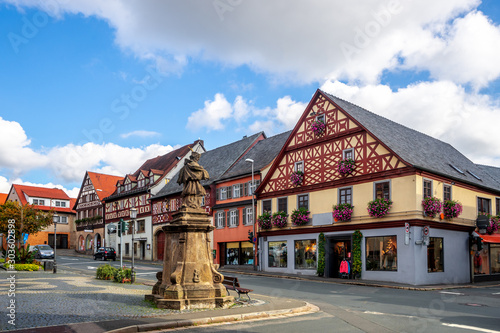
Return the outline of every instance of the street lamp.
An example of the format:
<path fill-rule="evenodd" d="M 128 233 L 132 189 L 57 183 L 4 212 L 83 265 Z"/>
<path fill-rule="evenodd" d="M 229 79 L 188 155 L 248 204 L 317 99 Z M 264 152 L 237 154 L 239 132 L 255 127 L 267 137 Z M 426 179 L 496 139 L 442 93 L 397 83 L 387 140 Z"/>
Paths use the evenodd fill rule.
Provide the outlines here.
<path fill-rule="evenodd" d="M 57 243 L 57 234 L 56 230 L 57 224 L 60 220 L 60 215 L 59 217 L 57 213 L 54 213 L 53 217 L 54 229 L 54 255 L 53 272 L 54 274 L 57 273 L 56 253 Z"/>
<path fill-rule="evenodd" d="M 251 163 L 252 169 L 252 183 L 251 187 L 252 195 L 252 214 L 253 230 L 253 234 L 256 240 L 256 230 L 255 215 L 254 193 L 255 189 L 254 174 L 254 160 L 249 158 L 248 158 L 244 161 Z M 256 241 L 254 243 L 253 241 L 254 254 L 253 267 L 254 271 L 258 270 L 257 269 L 257 257 L 256 253 L 257 249 L 256 245 Z"/>
<path fill-rule="evenodd" d="M 135 281 L 134 262 L 135 252 L 134 254 L 135 246 L 134 242 L 135 224 L 135 220 L 137 217 L 137 208 L 133 207 L 130 210 L 131 225 L 132 231 L 132 256 L 131 275 L 131 282 L 134 283 Z"/>

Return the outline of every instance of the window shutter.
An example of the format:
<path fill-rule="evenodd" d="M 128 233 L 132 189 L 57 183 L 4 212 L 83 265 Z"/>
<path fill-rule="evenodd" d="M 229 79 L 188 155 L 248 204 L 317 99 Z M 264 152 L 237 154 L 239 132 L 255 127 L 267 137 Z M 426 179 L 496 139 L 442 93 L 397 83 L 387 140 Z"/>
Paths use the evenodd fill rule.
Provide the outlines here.
<path fill-rule="evenodd" d="M 243 208 L 242 213 L 243 214 L 242 221 L 243 225 L 247 225 L 248 224 L 247 217 L 247 208 Z"/>
<path fill-rule="evenodd" d="M 225 227 L 229 225 L 228 222 L 229 216 L 229 212 L 224 212 L 223 215 L 224 213 L 224 218 L 223 222 L 224 226 Z"/>
<path fill-rule="evenodd" d="M 239 211 L 237 208 L 236 213 L 236 225 L 239 226 Z"/>
<path fill-rule="evenodd" d="M 243 184 L 240 183 L 239 185 L 240 189 L 240 197 L 243 197 L 244 195 L 244 188 Z"/>
<path fill-rule="evenodd" d="M 216 192 L 216 201 L 220 200 L 220 191 L 217 187 Z"/>
<path fill-rule="evenodd" d="M 248 196 L 249 195 L 248 192 L 248 183 L 244 183 L 244 196 Z"/>
<path fill-rule="evenodd" d="M 232 186 L 228 186 L 227 189 L 227 199 L 231 199 L 232 197 Z"/>

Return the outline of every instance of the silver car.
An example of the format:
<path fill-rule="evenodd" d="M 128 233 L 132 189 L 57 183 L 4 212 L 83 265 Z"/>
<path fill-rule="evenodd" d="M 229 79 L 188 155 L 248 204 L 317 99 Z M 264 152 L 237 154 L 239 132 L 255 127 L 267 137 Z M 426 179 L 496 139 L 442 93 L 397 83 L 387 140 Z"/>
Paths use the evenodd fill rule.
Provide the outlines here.
<path fill-rule="evenodd" d="M 35 258 L 38 259 L 53 259 L 54 257 L 54 250 L 48 245 L 36 245 L 32 247 L 30 247 L 30 251 L 33 252 Z"/>

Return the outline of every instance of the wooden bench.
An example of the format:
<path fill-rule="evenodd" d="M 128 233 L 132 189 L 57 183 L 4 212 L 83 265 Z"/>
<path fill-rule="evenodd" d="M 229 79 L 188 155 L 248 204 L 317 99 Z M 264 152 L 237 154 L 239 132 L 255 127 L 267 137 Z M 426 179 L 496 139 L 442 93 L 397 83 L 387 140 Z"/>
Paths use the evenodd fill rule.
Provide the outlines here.
<path fill-rule="evenodd" d="M 241 299 L 241 294 L 245 294 L 248 298 L 248 302 L 249 301 L 251 300 L 249 294 L 249 293 L 253 291 L 254 290 L 243 288 L 241 287 L 239 283 L 237 278 L 235 277 L 224 276 L 223 284 L 226 288 L 227 289 L 229 295 L 229 290 L 237 291 L 238 295 L 238 299 Z"/>

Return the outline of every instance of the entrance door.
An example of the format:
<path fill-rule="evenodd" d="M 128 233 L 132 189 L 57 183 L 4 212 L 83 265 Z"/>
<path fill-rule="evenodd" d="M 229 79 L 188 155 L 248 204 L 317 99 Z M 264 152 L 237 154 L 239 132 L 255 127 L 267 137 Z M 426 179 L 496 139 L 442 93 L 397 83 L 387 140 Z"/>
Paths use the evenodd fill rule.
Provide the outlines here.
<path fill-rule="evenodd" d="M 141 241 L 140 244 L 140 259 L 143 260 L 145 259 L 145 255 L 146 241 Z"/>
<path fill-rule="evenodd" d="M 336 278 L 340 277 L 339 273 L 341 261 L 349 259 L 348 256 L 351 251 L 351 239 L 333 239 L 330 243 L 329 252 L 330 253 L 329 258 L 329 277 Z"/>
<path fill-rule="evenodd" d="M 163 231 L 159 231 L 156 236 L 157 252 L 157 260 L 159 260 L 163 261 L 164 256 L 165 238 L 165 234 Z"/>

